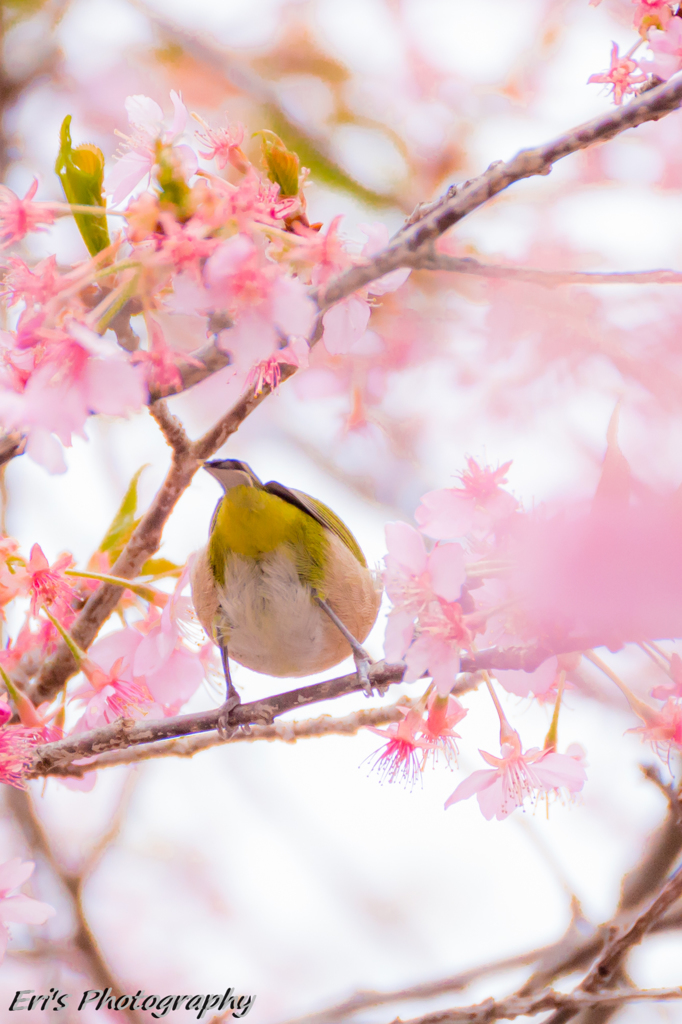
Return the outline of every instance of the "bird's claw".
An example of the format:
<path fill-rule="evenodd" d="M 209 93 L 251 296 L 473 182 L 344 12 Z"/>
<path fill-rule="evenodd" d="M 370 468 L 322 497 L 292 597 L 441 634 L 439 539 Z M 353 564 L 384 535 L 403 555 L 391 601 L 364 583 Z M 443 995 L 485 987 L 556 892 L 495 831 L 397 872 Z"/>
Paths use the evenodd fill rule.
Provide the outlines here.
<path fill-rule="evenodd" d="M 229 723 L 230 717 L 235 708 L 241 703 L 240 696 L 234 692 L 229 694 L 225 702 L 219 710 L 219 714 L 216 723 L 216 730 L 221 739 L 226 740 L 230 739 L 240 726 Z"/>
<path fill-rule="evenodd" d="M 358 679 L 366 696 L 370 698 L 373 696 L 373 690 L 372 683 L 369 676 L 369 670 L 371 666 L 371 662 L 368 656 L 362 657 L 354 652 L 354 657 Z"/>

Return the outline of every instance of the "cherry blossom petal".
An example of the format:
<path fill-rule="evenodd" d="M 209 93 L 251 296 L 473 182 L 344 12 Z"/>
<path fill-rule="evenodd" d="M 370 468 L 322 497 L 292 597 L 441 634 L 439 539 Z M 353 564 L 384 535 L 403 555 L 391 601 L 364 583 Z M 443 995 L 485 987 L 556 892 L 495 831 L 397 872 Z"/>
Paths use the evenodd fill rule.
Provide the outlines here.
<path fill-rule="evenodd" d="M 307 294 L 306 288 L 298 278 L 280 277 L 274 283 L 271 294 L 271 307 L 273 320 L 286 335 L 295 335 L 307 338 L 310 334 L 316 317 L 316 307 Z"/>
<path fill-rule="evenodd" d="M 389 615 L 387 620 L 384 644 L 385 659 L 389 662 L 397 662 L 401 661 L 409 647 L 414 634 L 414 615 L 407 611 L 395 610 Z"/>
<path fill-rule="evenodd" d="M 121 202 L 135 189 L 138 184 L 151 174 L 154 164 L 154 157 L 151 152 L 133 149 L 122 156 L 107 175 L 104 187 L 107 194 L 111 195 L 113 204 L 116 205 Z"/>
<path fill-rule="evenodd" d="M 533 770 L 546 790 L 558 789 L 565 787 L 572 793 L 581 790 L 587 778 L 585 768 L 579 760 L 572 756 L 555 752 L 550 752 L 543 755 L 533 766 Z"/>
<path fill-rule="evenodd" d="M 21 886 L 30 877 L 33 872 L 35 867 L 35 863 L 30 861 L 26 862 L 22 862 L 21 858 L 16 857 L 0 865 L 0 899 L 6 893 Z"/>
<path fill-rule="evenodd" d="M 422 532 L 433 539 L 449 539 L 462 536 L 472 529 L 476 500 L 460 489 L 449 488 L 428 492 L 422 496 L 421 503 L 415 511 L 415 518 Z"/>
<path fill-rule="evenodd" d="M 521 697 L 525 697 L 532 693 L 538 696 L 545 693 L 552 687 L 558 668 L 557 658 L 553 656 L 545 661 L 536 669 L 532 672 L 527 672 L 523 670 L 494 670 L 495 677 L 507 691 Z"/>
<path fill-rule="evenodd" d="M 133 95 L 126 98 L 124 104 L 130 124 L 146 133 L 153 138 L 157 136 L 163 123 L 163 112 L 160 106 L 152 99 L 143 95 Z"/>
<path fill-rule="evenodd" d="M 466 578 L 466 571 L 464 563 L 464 553 L 462 548 L 458 543 L 437 545 L 428 557 L 428 570 L 434 592 L 448 602 L 452 602 L 459 598 L 462 586 Z"/>
<path fill-rule="evenodd" d="M 353 344 L 360 339 L 367 327 L 370 316 L 370 307 L 366 301 L 355 296 L 338 303 L 326 312 L 323 317 L 324 330 L 323 339 L 325 347 L 330 354 L 334 355 L 347 353 Z"/>
<path fill-rule="evenodd" d="M 498 774 L 495 770 L 476 770 L 460 783 L 445 803 L 445 809 L 457 802 L 467 799 L 476 794 L 492 786 L 495 781 Z"/>
<path fill-rule="evenodd" d="M 412 575 L 417 576 L 424 572 L 427 566 L 427 557 L 423 540 L 417 531 L 407 523 L 399 522 L 388 522 L 385 527 L 385 532 L 389 556 L 402 568 Z"/>
<path fill-rule="evenodd" d="M 53 907 L 22 894 L 0 899 L 0 920 L 5 923 L 43 924 L 56 913 Z"/>

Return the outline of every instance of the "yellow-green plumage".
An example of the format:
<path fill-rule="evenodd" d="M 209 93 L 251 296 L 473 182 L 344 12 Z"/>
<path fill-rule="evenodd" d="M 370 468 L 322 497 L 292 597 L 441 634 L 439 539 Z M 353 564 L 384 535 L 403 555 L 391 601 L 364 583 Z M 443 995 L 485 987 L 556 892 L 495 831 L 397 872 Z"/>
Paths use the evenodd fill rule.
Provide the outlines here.
<path fill-rule="evenodd" d="M 351 654 L 347 640 L 314 600 L 315 595 L 326 600 L 356 639 L 362 643 L 374 623 L 380 601 L 380 590 L 353 535 L 331 510 L 316 499 L 273 482 L 263 485 L 246 464 L 231 459 L 206 465 L 226 490 L 214 514 L 208 546 L 196 556 L 192 577 L 193 598 L 200 620 L 215 642 L 227 646 L 231 658 L 256 671 L 278 676 L 303 676 L 332 667 Z"/>
<path fill-rule="evenodd" d="M 281 547 L 290 552 L 301 581 L 316 589 L 320 597 L 324 598 L 324 571 L 329 548 L 329 541 L 322 526 L 299 508 L 262 489 L 251 486 L 238 486 L 230 489 L 221 501 L 216 514 L 209 542 L 209 559 L 216 579 L 221 581 L 224 577 L 226 555 L 230 552 L 258 562 L 266 555 Z"/>

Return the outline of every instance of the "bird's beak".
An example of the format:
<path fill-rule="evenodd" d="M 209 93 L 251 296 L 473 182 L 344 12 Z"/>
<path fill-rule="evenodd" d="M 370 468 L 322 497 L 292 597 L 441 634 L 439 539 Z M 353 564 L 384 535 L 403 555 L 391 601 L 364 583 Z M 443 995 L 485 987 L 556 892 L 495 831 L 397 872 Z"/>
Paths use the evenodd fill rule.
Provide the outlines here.
<path fill-rule="evenodd" d="M 246 465 L 235 460 L 214 461 L 204 462 L 203 468 L 218 481 L 226 492 L 234 487 L 243 486 L 255 486 L 254 476 Z"/>

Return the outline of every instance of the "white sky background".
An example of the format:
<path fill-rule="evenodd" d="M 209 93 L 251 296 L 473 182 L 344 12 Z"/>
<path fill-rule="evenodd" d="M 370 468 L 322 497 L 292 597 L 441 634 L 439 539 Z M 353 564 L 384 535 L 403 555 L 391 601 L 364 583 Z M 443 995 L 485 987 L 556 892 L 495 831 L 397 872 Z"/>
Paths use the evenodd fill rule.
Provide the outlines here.
<path fill-rule="evenodd" d="M 570 692 L 561 725 L 561 746 L 579 740 L 589 753 L 589 782 L 576 805 L 514 815 L 504 823 L 484 821 L 474 799 L 443 812 L 443 803 L 466 772 L 482 767 L 476 747 L 497 751 L 497 723 L 482 693 L 467 696 L 459 774 L 427 770 L 421 790 L 381 785 L 362 763 L 382 742 L 371 734 L 278 744 L 241 745 L 203 753 L 192 760 L 142 765 L 125 829 L 85 891 L 90 922 L 126 992 L 219 992 L 229 986 L 258 996 L 248 1022 L 270 1024 L 324 1006 L 361 988 L 401 988 L 558 939 L 569 922 L 572 891 L 593 923 L 613 913 L 620 877 L 639 857 L 644 835 L 664 816 L 664 798 L 641 778 L 637 764 L 653 758 L 627 730 L 635 724 L 628 712 L 596 708 Z M 489 94 L 471 146 L 471 174 L 607 109 L 609 100 L 585 79 L 607 65 L 612 38 L 628 48 L 634 33 L 579 0 L 555 7 L 568 26 L 559 50 L 540 75 L 541 91 L 530 107 L 502 103 L 491 88 L 530 46 L 540 5 L 532 0 L 473 3 L 468 0 L 412 0 L 406 3 L 410 32 L 425 58 L 469 83 L 457 81 L 430 110 L 407 111 L 427 142 L 437 140 L 451 108 Z M 650 190 L 652 149 L 631 136 L 611 144 L 613 184 L 570 196 L 570 159 L 545 178 L 517 186 L 493 208 L 470 217 L 458 233 L 498 259 L 522 254 L 537 201 L 547 189 L 567 190 L 550 212 L 553 231 L 592 256 L 595 268 L 680 267 L 681 197 Z M 449 484 L 467 452 L 493 463 L 514 458 L 510 484 L 525 504 L 594 482 L 598 469 L 584 452 L 600 453 L 614 398 L 596 389 L 576 396 L 516 430 L 476 415 L 476 395 L 458 395 L 457 409 L 436 374 L 395 388 L 406 414 L 441 404 L 423 449 L 423 490 Z M 8 466 L 9 528 L 25 549 L 38 540 L 51 559 L 65 548 L 83 562 L 98 544 L 135 469 L 149 462 L 141 482 L 142 504 L 150 499 L 168 464 L 167 448 L 145 412 L 127 422 L 89 421 L 88 435 L 67 452 L 68 474 L 52 478 L 24 457 Z M 383 525 L 397 510 L 370 504 L 309 459 L 293 439 L 275 433 L 298 406 L 284 390 L 249 419 L 224 454 L 246 459 L 263 479 L 275 478 L 317 495 L 347 520 L 373 564 L 384 554 Z M 379 0 L 323 0 L 298 4 L 326 46 L 348 64 L 374 98 L 401 86 L 403 49 Z M 121 0 L 79 0 L 58 29 L 74 78 L 85 87 L 114 67 L 131 45 L 152 39 L 144 18 Z M 45 819 L 71 863 L 98 834 L 128 773 L 118 769 L 104 772 L 92 794 L 71 793 L 54 781 L 32 787 Z M 166 0 L 151 7 L 232 47 L 265 45 L 278 24 L 279 0 Z M 48 176 L 66 100 L 47 89 L 33 91 L 16 115 L 27 146 L 8 183 L 20 189 L 38 169 L 48 193 L 58 187 Z M 167 526 L 162 555 L 181 561 L 203 543 L 218 490 L 214 480 L 200 473 Z M 632 977 L 645 986 L 678 985 L 682 937 L 666 936 L 650 941 L 632 960 Z M 366 184 L 388 188 L 400 173 L 399 157 L 382 147 L 339 136 L 339 153 Z M 679 426 L 672 424 L 655 470 L 647 468 L 639 418 L 625 406 L 622 416 L 622 446 L 639 470 L 680 479 Z M 312 402 L 296 429 L 326 438 L 343 468 L 362 466 L 362 442 L 337 437 L 327 412 Z M 346 212 L 349 232 L 369 216 L 354 200 L 311 187 L 311 221 Z M 541 745 L 549 715 L 510 696 L 506 703 L 527 745 Z M 428 1008 L 475 1001 L 511 988 L 515 974 L 430 1003 Z M 236 679 L 249 699 L 284 688 L 280 683 L 237 668 Z M 624 1010 L 623 1021 L 682 1020 L 681 1011 L 671 1005 Z M 22 969 L 8 959 L 0 969 L 0 1002 L 22 984 Z M 368 705 L 360 695 L 310 710 L 338 714 Z M 201 411 L 185 398 L 174 403 L 193 431 L 200 427 Z M 57 973 L 48 983 L 79 993 L 82 978 Z M 78 255 L 78 239 L 61 224 L 55 236 Z M 202 691 L 187 709 L 215 706 L 216 696 Z M 366 1022 L 391 1020 L 391 1007 L 361 1015 Z M 401 514 L 410 517 L 419 492 L 409 489 Z M 373 654 L 381 656 L 382 625 L 368 642 Z M 392 1010 L 408 1018 L 425 1007 L 403 1005 Z"/>

